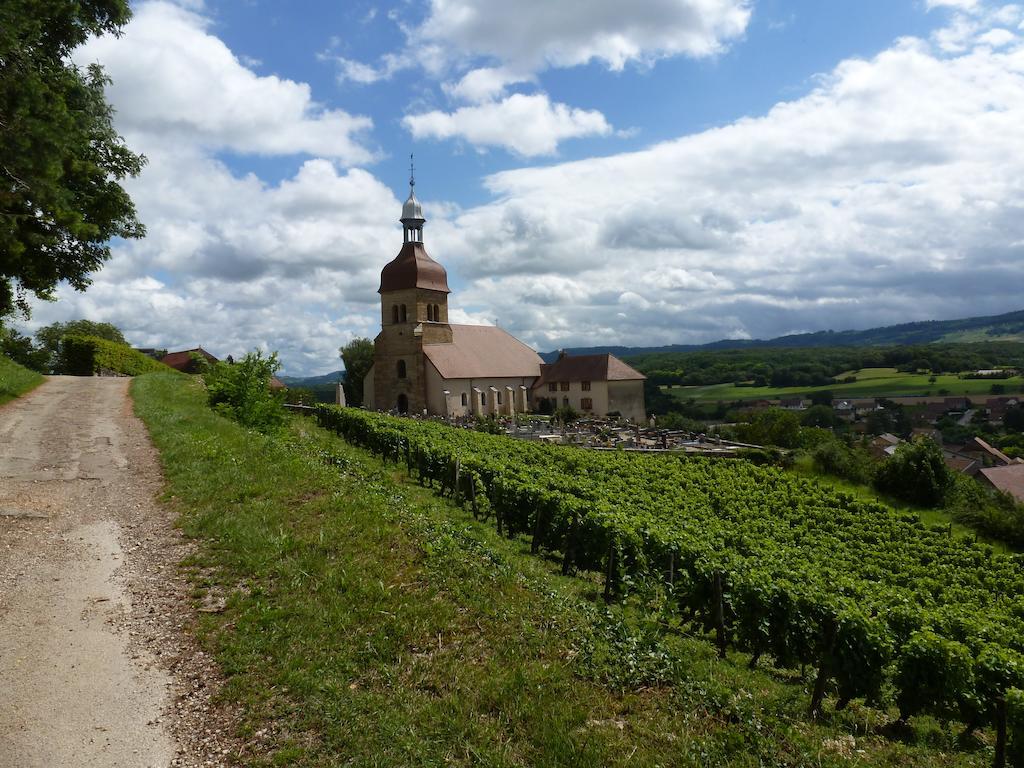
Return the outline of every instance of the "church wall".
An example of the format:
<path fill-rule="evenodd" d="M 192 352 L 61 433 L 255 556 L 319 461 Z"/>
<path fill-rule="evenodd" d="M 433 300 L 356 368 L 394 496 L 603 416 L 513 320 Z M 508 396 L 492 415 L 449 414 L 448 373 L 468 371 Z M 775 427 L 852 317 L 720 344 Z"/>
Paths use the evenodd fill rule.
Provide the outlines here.
<path fill-rule="evenodd" d="M 485 415 L 496 412 L 500 415 L 508 414 L 508 399 L 510 395 L 519 398 L 519 388 L 525 385 L 529 389 L 533 382 L 533 377 L 476 378 L 472 379 L 443 379 L 434 366 L 427 362 L 428 410 L 433 415 L 438 415 L 462 417 L 473 415 L 473 406 L 474 386 L 487 394 L 487 403 L 483 410 Z M 502 402 L 495 412 L 494 393 L 489 390 L 493 386 L 501 392 Z M 463 406 L 461 397 L 464 392 L 467 397 L 467 405 Z M 452 394 L 446 399 L 443 392 L 447 389 Z M 516 411 L 520 411 L 518 398 L 515 402 Z M 511 394 L 507 389 L 508 385 L 514 388 Z"/>
<path fill-rule="evenodd" d="M 363 393 L 363 406 L 369 410 L 376 410 L 375 403 L 374 374 L 374 365 L 371 366 L 364 378 L 362 387 Z"/>
<path fill-rule="evenodd" d="M 402 324 L 387 324 L 375 340 L 374 363 L 374 402 L 376 409 L 387 411 L 396 408 L 400 394 L 404 394 L 408 401 L 409 413 L 420 413 L 426 405 L 425 398 L 426 391 L 423 358 L 418 341 L 413 334 L 414 322 Z M 401 359 L 406 364 L 406 376 L 403 380 L 398 377 L 398 363 Z"/>

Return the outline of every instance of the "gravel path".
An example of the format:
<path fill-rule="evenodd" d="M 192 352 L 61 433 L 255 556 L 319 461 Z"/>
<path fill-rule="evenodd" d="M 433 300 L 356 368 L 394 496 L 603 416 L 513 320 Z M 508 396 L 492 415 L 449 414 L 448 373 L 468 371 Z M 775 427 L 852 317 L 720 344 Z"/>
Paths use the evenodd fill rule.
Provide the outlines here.
<path fill-rule="evenodd" d="M 228 766 L 238 747 L 226 740 L 230 717 L 209 704 L 217 685 L 216 670 L 185 630 L 193 612 L 186 581 L 177 565 L 190 548 L 172 524 L 173 513 L 154 500 L 161 488 L 160 466 L 143 424 L 132 414 L 128 379 L 50 377 L 37 390 L 0 408 L 0 717 L 0 768 L 175 766 Z"/>

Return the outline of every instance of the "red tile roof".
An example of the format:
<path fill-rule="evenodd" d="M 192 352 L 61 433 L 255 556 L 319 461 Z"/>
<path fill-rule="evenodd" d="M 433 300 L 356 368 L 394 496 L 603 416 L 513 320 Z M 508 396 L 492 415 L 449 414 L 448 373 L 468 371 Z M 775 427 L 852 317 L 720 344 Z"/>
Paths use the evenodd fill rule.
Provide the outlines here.
<path fill-rule="evenodd" d="M 645 380 L 645 376 L 611 354 L 598 354 L 594 355 L 565 355 L 543 369 L 541 377 L 533 386 L 538 387 L 550 382 L 575 381 L 604 381 Z"/>
<path fill-rule="evenodd" d="M 541 358 L 536 352 L 502 329 L 494 326 L 452 325 L 453 343 L 424 344 L 423 349 L 426 356 L 444 379 L 481 378 L 534 378 L 540 375 Z"/>
<path fill-rule="evenodd" d="M 980 474 L 997 489 L 1012 494 L 1019 502 L 1024 502 L 1024 464 L 1015 464 L 1005 466 L 980 469 Z"/>
<path fill-rule="evenodd" d="M 450 293 L 447 282 L 446 272 L 443 266 L 428 255 L 423 244 L 419 242 L 406 242 L 396 257 L 382 269 L 379 293 L 390 291 L 416 288 L 432 290 Z"/>
<path fill-rule="evenodd" d="M 192 358 L 193 354 L 197 353 L 205 357 L 212 364 L 220 361 L 215 357 L 200 347 L 188 350 L 172 352 L 165 356 L 159 361 L 175 369 L 187 373 L 192 372 L 194 365 Z"/>

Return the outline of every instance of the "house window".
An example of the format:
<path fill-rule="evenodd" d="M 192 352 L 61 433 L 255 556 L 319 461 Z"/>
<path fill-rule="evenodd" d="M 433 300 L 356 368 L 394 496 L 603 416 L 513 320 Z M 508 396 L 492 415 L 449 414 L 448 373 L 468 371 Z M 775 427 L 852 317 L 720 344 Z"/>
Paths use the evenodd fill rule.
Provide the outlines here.
<path fill-rule="evenodd" d="M 468 400 L 467 393 L 463 392 L 461 395 L 461 405 L 464 407 L 468 405 Z"/>
<path fill-rule="evenodd" d="M 570 383 L 568 382 L 560 382 L 560 390 L 564 392 L 569 391 L 570 387 Z"/>
<path fill-rule="evenodd" d="M 568 407 L 570 406 L 570 402 L 568 397 L 566 396 L 564 397 L 563 398 L 563 406 Z"/>
<path fill-rule="evenodd" d="M 581 390 L 584 391 L 590 391 L 591 389 L 591 385 L 590 381 L 582 381 L 581 384 Z"/>
<path fill-rule="evenodd" d="M 407 310 L 406 305 L 402 304 L 400 307 L 400 321 L 403 323 L 407 322 Z"/>
<path fill-rule="evenodd" d="M 587 411 L 593 411 L 593 402 L 591 398 L 581 398 L 581 406 L 582 410 Z"/>
<path fill-rule="evenodd" d="M 397 375 L 399 379 L 405 379 L 407 375 L 407 371 L 406 362 L 403 360 L 399 360 L 397 363 Z"/>
<path fill-rule="evenodd" d="M 551 392 L 557 392 L 558 390 L 558 386 L 556 382 L 551 382 L 548 386 L 548 391 Z"/>

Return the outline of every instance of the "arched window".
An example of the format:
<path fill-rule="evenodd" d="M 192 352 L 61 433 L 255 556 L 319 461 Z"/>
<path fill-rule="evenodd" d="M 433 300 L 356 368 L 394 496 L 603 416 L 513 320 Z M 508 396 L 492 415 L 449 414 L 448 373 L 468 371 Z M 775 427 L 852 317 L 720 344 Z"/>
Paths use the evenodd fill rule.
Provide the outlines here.
<path fill-rule="evenodd" d="M 392 322 L 396 324 L 399 322 L 399 310 L 398 305 L 393 305 L 392 310 Z"/>
<path fill-rule="evenodd" d="M 403 360 L 399 360 L 397 363 L 397 374 L 398 378 L 402 379 L 406 379 L 407 373 L 406 362 Z"/>
<path fill-rule="evenodd" d="M 407 310 L 406 305 L 402 304 L 400 307 L 400 321 L 403 323 L 407 322 Z"/>
<path fill-rule="evenodd" d="M 481 405 L 486 407 L 487 403 L 487 398 L 486 393 L 481 393 Z"/>
<path fill-rule="evenodd" d="M 440 310 L 439 305 L 433 305 L 434 317 L 434 322 L 440 322 Z"/>
<path fill-rule="evenodd" d="M 433 308 L 431 304 L 426 305 L 427 317 L 427 321 L 430 322 L 434 321 L 433 314 Z"/>
<path fill-rule="evenodd" d="M 461 395 L 461 405 L 464 407 L 468 405 L 468 398 L 467 393 L 463 392 Z"/>
<path fill-rule="evenodd" d="M 502 405 L 502 394 L 500 390 L 496 393 L 497 405 Z"/>

